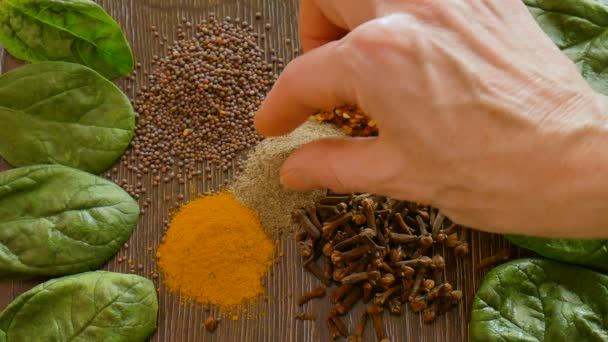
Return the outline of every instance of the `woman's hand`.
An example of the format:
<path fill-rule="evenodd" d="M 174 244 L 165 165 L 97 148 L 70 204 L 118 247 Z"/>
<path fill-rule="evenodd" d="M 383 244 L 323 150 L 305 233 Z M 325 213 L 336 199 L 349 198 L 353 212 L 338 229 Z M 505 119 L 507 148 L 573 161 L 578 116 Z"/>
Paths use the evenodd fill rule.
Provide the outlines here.
<path fill-rule="evenodd" d="M 290 63 L 280 77 L 256 116 L 256 126 L 262 134 L 272 136 L 291 132 L 318 109 L 355 102 L 378 123 L 380 137 L 317 141 L 298 150 L 285 163 L 281 175 L 284 185 L 294 189 L 330 188 L 336 191 L 372 192 L 433 205 L 461 224 L 490 231 L 576 237 L 608 237 L 608 106 L 605 97 L 594 93 L 575 67 L 541 31 L 520 0 L 424 0 L 301 0 L 300 31 L 305 54 Z"/>

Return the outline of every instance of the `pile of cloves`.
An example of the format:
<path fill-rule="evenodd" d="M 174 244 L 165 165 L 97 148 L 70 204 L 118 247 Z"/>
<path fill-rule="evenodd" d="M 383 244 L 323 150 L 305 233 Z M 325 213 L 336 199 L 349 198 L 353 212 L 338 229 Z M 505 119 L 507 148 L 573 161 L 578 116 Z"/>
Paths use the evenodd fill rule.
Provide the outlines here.
<path fill-rule="evenodd" d="M 387 197 L 370 194 L 337 194 L 329 192 L 312 207 L 295 209 L 291 218 L 301 227 L 296 236 L 304 267 L 327 287 L 337 284 L 338 288 L 328 294 L 333 307 L 329 312 L 326 322 L 332 340 L 348 336 L 348 330 L 340 317 L 346 315 L 355 304 L 361 300 L 369 306 L 348 341 L 360 341 L 367 320 L 371 319 L 378 341 L 389 341 L 385 336 L 382 318 L 384 310 L 399 316 L 406 305 L 414 312 L 422 312 L 424 323 L 431 323 L 461 301 L 462 293 L 444 280 L 445 259 L 439 255 L 430 256 L 433 245 L 438 244 L 454 248 L 456 256 L 463 256 L 469 253 L 468 230 L 452 222 L 437 209 L 412 202 L 395 200 Z M 326 292 L 322 286 L 302 296 L 298 303 L 302 305 L 314 298 L 324 297 Z"/>

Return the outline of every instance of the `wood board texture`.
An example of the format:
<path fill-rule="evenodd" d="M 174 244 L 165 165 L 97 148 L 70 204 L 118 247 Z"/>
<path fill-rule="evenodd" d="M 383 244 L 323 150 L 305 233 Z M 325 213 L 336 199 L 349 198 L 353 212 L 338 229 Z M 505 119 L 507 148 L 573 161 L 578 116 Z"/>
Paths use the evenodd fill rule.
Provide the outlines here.
<path fill-rule="evenodd" d="M 218 315 L 217 309 L 190 303 L 182 303 L 178 296 L 167 292 L 161 281 L 155 280 L 159 288 L 160 311 L 157 331 L 150 341 L 178 342 L 221 341 L 277 341 L 292 342 L 329 341 L 325 320 L 330 305 L 327 299 L 312 301 L 302 309 L 296 303 L 297 297 L 318 285 L 318 281 L 302 269 L 294 239 L 282 236 L 278 250 L 285 252 L 273 266 L 266 280 L 268 298 L 248 307 L 248 313 L 235 321 L 225 317 L 213 335 L 205 331 L 202 324 L 209 315 Z M 260 33 L 267 36 L 263 43 L 266 49 L 275 48 L 279 57 L 289 61 L 298 47 L 297 30 L 298 0 L 98 0 L 100 4 L 123 26 L 137 59 L 143 66 L 136 76 L 135 86 L 128 90 L 126 80 L 116 81 L 131 97 L 136 96 L 137 88 L 145 84 L 142 70 L 150 70 L 153 55 L 163 56 L 183 18 L 195 25 L 212 13 L 220 17 L 230 16 L 254 23 Z M 456 259 L 450 250 L 445 254 L 448 266 L 447 279 L 465 294 L 462 305 L 440 318 L 434 325 L 422 324 L 421 316 L 407 311 L 400 317 L 385 315 L 386 334 L 393 341 L 437 341 L 456 342 L 468 340 L 468 320 L 473 295 L 487 270 L 476 271 L 476 265 L 483 258 L 494 254 L 508 244 L 501 236 L 475 232 L 471 236 L 471 254 L 463 259 Z M 186 195 L 186 201 L 207 191 L 217 189 L 227 179 L 232 179 L 232 171 L 225 174 L 213 169 L 212 181 L 208 181 L 206 176 L 187 181 L 183 185 L 171 184 L 152 189 L 152 174 L 144 175 L 142 181 L 149 190 L 140 200 L 141 204 L 146 197 L 152 198 L 152 204 L 148 207 L 129 243 L 129 247 L 121 250 L 104 268 L 116 272 L 129 272 L 129 262 L 118 263 L 118 257 L 125 257 L 137 265 L 141 264 L 144 268 L 135 272 L 148 278 L 155 269 L 154 254 L 163 234 L 163 222 L 176 203 L 164 199 L 169 194 L 174 200 L 180 192 Z M 17 296 L 41 281 L 0 281 L 0 310 L 4 309 Z M 0 72 L 5 72 L 20 64 L 0 48 Z M 344 320 L 352 330 L 363 309 L 361 304 Z M 118 172 L 111 178 L 136 181 L 123 165 L 117 165 Z M 315 322 L 293 320 L 294 314 L 304 311 L 318 316 Z M 376 341 L 371 323 L 368 323 L 363 341 Z M 154 37 L 150 29 L 153 24 L 161 34 L 160 39 Z M 9 169 L 8 165 L 0 159 L 0 170 Z M 162 35 L 169 38 L 167 45 L 161 46 Z M 257 12 L 263 15 L 262 20 L 254 20 Z M 273 27 L 267 32 L 264 27 L 267 22 Z M 288 38 L 294 43 L 285 44 Z"/>

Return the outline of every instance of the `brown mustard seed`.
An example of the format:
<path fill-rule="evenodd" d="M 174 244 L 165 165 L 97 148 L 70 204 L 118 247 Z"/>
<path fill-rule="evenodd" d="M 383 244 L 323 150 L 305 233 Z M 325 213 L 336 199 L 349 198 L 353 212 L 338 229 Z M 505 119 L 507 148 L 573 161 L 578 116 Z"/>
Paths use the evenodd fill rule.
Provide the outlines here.
<path fill-rule="evenodd" d="M 134 153 L 142 159 L 142 168 L 152 168 L 171 169 L 181 161 L 184 169 L 195 168 L 197 163 L 206 162 L 225 170 L 229 169 L 237 154 L 262 140 L 255 130 L 253 124 L 253 117 L 265 96 L 276 80 L 276 76 L 263 57 L 262 48 L 256 45 L 252 30 L 246 25 L 234 25 L 227 20 L 221 21 L 212 16 L 207 21 L 197 26 L 194 39 L 187 39 L 184 32 L 178 29 L 178 36 L 185 37 L 166 49 L 167 55 L 161 58 L 155 56 L 155 67 L 148 75 L 149 86 L 141 88 L 141 93 L 133 103 L 139 117 L 133 144 Z M 164 178 L 165 183 L 172 180 Z"/>
<path fill-rule="evenodd" d="M 211 317 L 208 317 L 205 322 L 204 325 L 205 329 L 209 332 L 214 332 L 217 328 L 218 322 L 215 318 Z"/>

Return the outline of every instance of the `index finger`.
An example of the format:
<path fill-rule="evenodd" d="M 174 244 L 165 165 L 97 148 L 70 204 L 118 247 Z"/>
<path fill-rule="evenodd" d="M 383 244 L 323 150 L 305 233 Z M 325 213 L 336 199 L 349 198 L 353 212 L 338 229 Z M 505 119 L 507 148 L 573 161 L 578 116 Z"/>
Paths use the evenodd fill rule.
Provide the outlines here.
<path fill-rule="evenodd" d="M 349 70 L 347 49 L 341 41 L 328 43 L 294 59 L 284 70 L 262 104 L 255 117 L 255 127 L 261 135 L 272 136 L 281 135 L 292 131 L 320 109 L 351 103 L 355 103 L 355 97 L 352 79 L 352 74 Z"/>
<path fill-rule="evenodd" d="M 306 52 L 332 41 L 338 40 L 344 36 L 348 31 L 332 22 L 317 5 L 314 0 L 300 0 L 300 6 L 299 21 L 298 19 L 300 39 L 304 52 Z"/>

